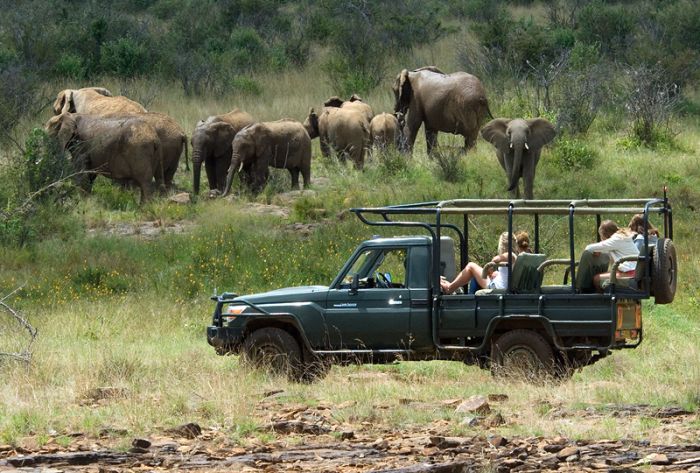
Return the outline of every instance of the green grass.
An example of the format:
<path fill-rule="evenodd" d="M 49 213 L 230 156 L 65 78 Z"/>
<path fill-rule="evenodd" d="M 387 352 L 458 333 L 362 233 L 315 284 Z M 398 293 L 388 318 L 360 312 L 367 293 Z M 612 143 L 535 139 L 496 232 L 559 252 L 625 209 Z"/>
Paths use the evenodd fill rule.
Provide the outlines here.
<path fill-rule="evenodd" d="M 700 252 L 693 243 L 700 198 L 700 128 L 694 116 L 679 120 L 676 145 L 662 151 L 618 146 L 627 133 L 623 128 L 595 125 L 584 142 L 597 153 L 594 165 L 571 171 L 552 160 L 553 149 L 544 149 L 535 184 L 535 196 L 548 198 L 595 197 L 645 197 L 660 194 L 664 183 L 670 187 L 681 276 L 676 301 L 667 307 L 644 303 L 645 342 L 636 350 L 619 352 L 558 385 L 535 386 L 493 379 L 488 372 L 454 362 L 406 362 L 392 365 L 333 367 L 328 377 L 312 385 L 295 385 L 240 366 L 237 357 L 218 357 L 206 343 L 205 332 L 213 307 L 209 295 L 226 290 L 247 293 L 303 284 L 329 284 L 358 242 L 376 233 L 390 235 L 394 231 L 363 226 L 347 208 L 460 197 L 505 198 L 506 181 L 491 146 L 483 142 L 456 163 L 460 178 L 451 183 L 442 178 L 439 164 L 425 156 L 425 143 L 420 135 L 413 157 L 404 163 L 371 158 L 364 173 L 322 158 L 315 141 L 311 191 L 292 203 L 277 193 L 288 188 L 288 176 L 278 172 L 272 191 L 230 200 L 203 200 L 183 207 L 159 198 L 139 209 L 132 194 L 103 181 L 67 215 L 47 216 L 43 237 L 25 248 L 0 247 L 0 296 L 22 287 L 9 301 L 24 312 L 39 330 L 30 367 L 11 363 L 0 364 L 0 408 L 0 443 L 15 443 L 27 435 L 44 435 L 51 429 L 65 435 L 77 431 L 95 435 L 105 427 L 124 428 L 131 433 L 153 433 L 188 421 L 225 430 L 237 443 L 253 437 L 268 441 L 272 434 L 257 430 L 267 419 L 255 409 L 267 390 L 284 389 L 280 404 L 333 405 L 332 418 L 339 422 L 367 422 L 399 428 L 445 421 L 457 432 L 475 432 L 460 425 L 462 418 L 440 401 L 492 393 L 506 393 L 510 398 L 499 407 L 508 423 L 498 430 L 508 435 L 568 435 L 578 438 L 642 437 L 657 428 L 656 421 L 644 418 L 630 426 L 612 418 L 578 426 L 548 415 L 553 405 L 570 409 L 606 403 L 674 404 L 696 411 L 700 404 L 700 301 L 695 291 L 700 281 Z M 261 119 L 304 118 L 311 106 L 317 107 L 332 92 L 324 82 L 308 84 L 309 70 L 255 78 L 264 91 L 261 97 L 239 96 L 187 98 L 176 88 L 162 90 L 151 108 L 171 114 L 189 131 L 200 118 L 239 106 Z M 503 222 L 474 217 L 470 231 L 476 260 L 492 253 Z M 147 221 L 183 225 L 183 233 L 165 233 L 153 239 L 111 236 L 105 231 L 119 224 L 133 225 Z M 542 236 L 548 254 L 566 257 L 565 221 L 544 219 Z M 455 69 L 447 40 L 421 50 L 418 55 L 449 70 Z M 388 73 L 386 83 L 366 98 L 378 112 L 391 110 L 393 98 L 388 91 L 394 75 Z M 250 212 L 250 203 L 281 205 L 290 208 L 289 218 Z M 86 399 L 86 393 L 101 387 L 124 388 L 122 396 L 98 401 Z M 576 242 L 582 246 L 594 237 L 592 220 L 581 219 Z M 289 230 L 290 223 L 318 223 L 308 235 Z M 442 134 L 439 141 L 442 147 L 459 147 L 461 139 Z M 179 171 L 176 184 L 190 190 L 191 174 Z M 416 401 L 424 408 L 400 403 L 400 398 Z M 528 228 L 532 223 L 522 218 L 516 225 Z M 7 335 L 0 330 L 0 348 Z M 103 84 L 118 91 L 118 84 Z"/>

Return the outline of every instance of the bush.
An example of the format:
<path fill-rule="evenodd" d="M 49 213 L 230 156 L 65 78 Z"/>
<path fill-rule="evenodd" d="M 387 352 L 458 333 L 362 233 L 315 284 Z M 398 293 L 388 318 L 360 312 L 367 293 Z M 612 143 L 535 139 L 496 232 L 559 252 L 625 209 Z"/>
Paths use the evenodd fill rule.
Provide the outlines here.
<path fill-rule="evenodd" d="M 146 72 L 150 63 L 146 47 L 133 39 L 128 37 L 124 37 L 115 41 L 111 41 L 102 45 L 100 51 L 100 66 L 103 71 L 118 77 L 122 77 L 129 78 L 140 75 Z"/>
<path fill-rule="evenodd" d="M 436 147 L 433 152 L 433 158 L 437 166 L 437 173 L 440 179 L 453 183 L 462 182 L 466 179 L 467 173 L 463 149 L 459 148 L 441 147 Z"/>
<path fill-rule="evenodd" d="M 600 0 L 595 0 L 584 7 L 578 18 L 577 38 L 582 42 L 600 45 L 602 52 L 609 54 L 623 53 L 627 47 L 634 27 L 637 22 L 634 9 L 624 5 L 612 5 Z"/>
<path fill-rule="evenodd" d="M 564 138 L 558 140 L 556 145 L 553 149 L 551 155 L 551 161 L 553 165 L 561 170 L 566 171 L 584 169 L 592 169 L 598 158 L 597 152 L 584 142 L 576 139 L 568 139 Z"/>

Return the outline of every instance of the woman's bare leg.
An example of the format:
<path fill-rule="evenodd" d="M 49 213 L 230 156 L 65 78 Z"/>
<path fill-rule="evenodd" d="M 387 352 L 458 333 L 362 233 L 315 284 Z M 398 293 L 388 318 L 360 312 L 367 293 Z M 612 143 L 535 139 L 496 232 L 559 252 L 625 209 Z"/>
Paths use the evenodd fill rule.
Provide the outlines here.
<path fill-rule="evenodd" d="M 482 277 L 483 268 L 476 263 L 470 262 L 456 277 L 452 282 L 445 281 L 441 286 L 443 290 L 446 294 L 451 294 L 458 288 L 467 285 L 471 279 L 475 279 L 481 288 L 485 288 L 487 285 L 487 280 Z"/>

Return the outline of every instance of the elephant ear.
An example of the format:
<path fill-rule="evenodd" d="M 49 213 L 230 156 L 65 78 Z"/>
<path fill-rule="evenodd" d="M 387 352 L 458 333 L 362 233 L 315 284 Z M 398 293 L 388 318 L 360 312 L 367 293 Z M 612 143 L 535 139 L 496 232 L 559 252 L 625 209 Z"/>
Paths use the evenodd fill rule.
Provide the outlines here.
<path fill-rule="evenodd" d="M 363 100 L 360 96 L 356 94 L 352 94 L 348 101 L 351 102 L 360 101 L 358 102 L 363 102 Z"/>
<path fill-rule="evenodd" d="M 58 94 L 57 99 L 54 104 L 54 113 L 59 114 L 70 112 L 71 113 L 75 113 L 75 107 L 73 93 L 74 91 L 70 89 L 67 89 L 62 91 Z"/>
<path fill-rule="evenodd" d="M 77 124 L 74 115 L 70 113 L 63 113 L 50 120 L 47 126 L 51 134 L 55 134 L 62 148 L 66 149 L 76 133 Z"/>
<path fill-rule="evenodd" d="M 412 89 L 409 77 L 409 71 L 404 68 L 397 77 L 394 87 L 395 97 L 396 101 L 395 106 L 395 112 L 400 112 L 405 114 L 407 112 L 412 96 Z"/>
<path fill-rule="evenodd" d="M 529 146 L 537 150 L 552 141 L 556 134 L 555 128 L 548 120 L 541 118 L 535 118 L 527 120 L 528 125 L 530 129 L 530 134 L 528 140 Z"/>
<path fill-rule="evenodd" d="M 269 127 L 262 123 L 257 123 L 251 130 L 255 143 L 255 158 L 260 168 L 266 167 L 273 157 L 273 144 L 271 138 L 272 133 Z"/>
<path fill-rule="evenodd" d="M 209 124 L 208 130 L 210 135 L 210 138 L 214 140 L 214 153 L 218 156 L 224 155 L 226 151 L 230 149 L 231 143 L 235 135 L 235 131 L 232 125 L 223 121 L 213 123 Z"/>
<path fill-rule="evenodd" d="M 91 87 L 90 89 L 94 90 L 96 92 L 101 95 L 108 97 L 113 97 L 113 94 L 108 89 L 101 87 Z"/>
<path fill-rule="evenodd" d="M 304 124 L 306 130 L 309 135 L 311 139 L 318 137 L 320 133 L 319 130 L 319 119 L 317 114 L 314 108 L 310 108 L 307 119 Z"/>
<path fill-rule="evenodd" d="M 492 120 L 481 129 L 481 134 L 484 139 L 492 144 L 499 150 L 505 153 L 508 151 L 510 142 L 506 132 L 511 119 L 507 118 L 498 118 Z"/>
<path fill-rule="evenodd" d="M 342 99 L 336 96 L 333 96 L 324 102 L 324 106 L 327 107 L 333 107 L 337 108 L 341 107 L 344 102 Z"/>

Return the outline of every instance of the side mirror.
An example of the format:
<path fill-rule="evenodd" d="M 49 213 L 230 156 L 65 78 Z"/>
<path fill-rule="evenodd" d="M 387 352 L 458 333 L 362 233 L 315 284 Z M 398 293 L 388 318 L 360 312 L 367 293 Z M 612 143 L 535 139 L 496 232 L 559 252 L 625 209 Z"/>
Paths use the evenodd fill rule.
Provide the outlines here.
<path fill-rule="evenodd" d="M 349 295 L 355 295 L 358 293 L 359 285 L 359 275 L 360 274 L 356 273 L 352 276 L 351 284 L 349 292 Z"/>

